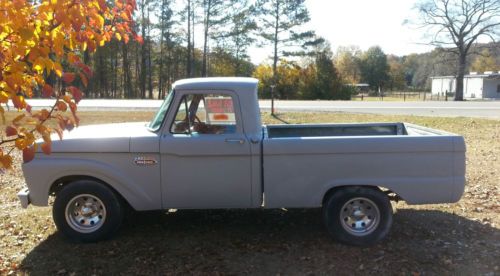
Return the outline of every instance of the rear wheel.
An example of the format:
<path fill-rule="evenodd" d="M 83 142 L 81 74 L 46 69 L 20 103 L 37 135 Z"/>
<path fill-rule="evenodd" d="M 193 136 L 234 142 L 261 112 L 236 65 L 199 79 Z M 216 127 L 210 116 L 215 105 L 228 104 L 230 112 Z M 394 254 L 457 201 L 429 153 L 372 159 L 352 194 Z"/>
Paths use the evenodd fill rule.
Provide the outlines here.
<path fill-rule="evenodd" d="M 101 183 L 91 180 L 81 180 L 70 183 L 66 186 L 58 193 L 54 202 L 53 211 L 53 215 L 54 221 L 58 229 L 67 237 L 72 240 L 80 242 L 96 242 L 110 237 L 119 227 L 123 219 L 123 209 L 120 198 L 116 195 L 114 191 Z"/>
<path fill-rule="evenodd" d="M 388 198 L 385 194 L 376 189 L 361 187 L 348 187 L 338 190 L 327 198 L 323 207 L 323 218 L 326 225 L 327 229 L 333 238 L 345 244 L 363 246 L 374 244 L 386 237 L 392 224 L 392 207 Z"/>

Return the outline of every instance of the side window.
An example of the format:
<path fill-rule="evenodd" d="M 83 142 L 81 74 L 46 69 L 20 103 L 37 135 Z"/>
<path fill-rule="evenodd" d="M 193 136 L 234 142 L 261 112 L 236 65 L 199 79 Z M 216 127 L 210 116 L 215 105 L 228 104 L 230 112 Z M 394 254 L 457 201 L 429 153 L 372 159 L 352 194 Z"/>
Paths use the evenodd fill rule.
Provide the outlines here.
<path fill-rule="evenodd" d="M 178 134 L 230 134 L 237 132 L 237 123 L 234 106 L 234 101 L 231 96 L 223 94 L 190 94 L 183 97 L 177 109 L 176 115 L 171 127 L 171 132 Z"/>
<path fill-rule="evenodd" d="M 188 116 L 188 108 L 192 102 L 193 98 L 193 95 L 185 95 L 181 100 L 181 101 L 177 109 L 175 117 L 173 122 L 171 126 L 171 133 L 178 134 L 189 134 L 190 132 L 190 124 Z"/>
<path fill-rule="evenodd" d="M 500 93 L 500 84 L 498 84 L 497 87 L 497 93 Z"/>

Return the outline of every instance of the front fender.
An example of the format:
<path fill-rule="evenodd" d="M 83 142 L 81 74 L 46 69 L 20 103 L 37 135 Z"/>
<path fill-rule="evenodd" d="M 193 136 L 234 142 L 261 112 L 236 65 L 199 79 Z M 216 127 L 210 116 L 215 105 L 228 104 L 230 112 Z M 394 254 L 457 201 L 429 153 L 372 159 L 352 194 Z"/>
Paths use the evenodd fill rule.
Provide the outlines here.
<path fill-rule="evenodd" d="M 106 183 L 119 193 L 135 210 L 150 210 L 161 209 L 161 197 L 159 171 L 159 164 L 149 167 L 139 167 L 128 161 L 134 158 L 128 154 L 104 154 L 107 156 L 99 160 L 87 158 L 75 157 L 37 157 L 32 161 L 23 165 L 23 170 L 28 187 L 30 191 L 29 199 L 33 205 L 42 206 L 48 205 L 49 192 L 52 185 L 62 178 L 70 176 L 86 176 L 98 179 Z"/>

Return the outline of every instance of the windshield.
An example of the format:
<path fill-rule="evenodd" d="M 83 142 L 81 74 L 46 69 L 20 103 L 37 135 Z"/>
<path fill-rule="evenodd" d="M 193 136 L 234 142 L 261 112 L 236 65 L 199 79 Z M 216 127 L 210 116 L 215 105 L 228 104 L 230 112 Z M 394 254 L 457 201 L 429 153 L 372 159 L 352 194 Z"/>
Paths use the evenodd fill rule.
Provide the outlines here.
<path fill-rule="evenodd" d="M 150 130 L 155 132 L 159 130 L 161 126 L 173 98 L 174 92 L 175 91 L 173 91 L 168 94 L 157 113 L 156 114 L 153 119 L 148 126 Z"/>

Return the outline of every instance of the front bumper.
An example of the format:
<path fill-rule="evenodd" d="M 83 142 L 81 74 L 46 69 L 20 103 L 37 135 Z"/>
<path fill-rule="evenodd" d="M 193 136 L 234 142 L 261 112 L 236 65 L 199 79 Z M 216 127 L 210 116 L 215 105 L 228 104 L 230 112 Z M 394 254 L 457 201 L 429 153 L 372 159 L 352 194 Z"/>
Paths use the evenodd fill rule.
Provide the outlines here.
<path fill-rule="evenodd" d="M 27 188 L 25 188 L 20 191 L 19 190 L 18 194 L 17 194 L 20 201 L 21 205 L 23 208 L 27 208 L 30 203 L 29 194 L 29 189 Z"/>

